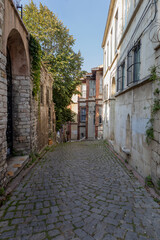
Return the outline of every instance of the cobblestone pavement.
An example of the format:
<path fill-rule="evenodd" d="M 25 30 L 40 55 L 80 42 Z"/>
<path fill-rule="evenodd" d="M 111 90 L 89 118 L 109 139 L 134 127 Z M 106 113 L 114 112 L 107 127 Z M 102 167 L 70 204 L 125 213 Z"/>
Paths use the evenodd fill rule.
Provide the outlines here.
<path fill-rule="evenodd" d="M 103 142 L 79 142 L 63 144 L 58 145 L 54 151 L 47 154 L 32 170 L 25 178 L 14 192 L 10 199 L 0 210 L 0 239 L 21 240 L 40 240 L 44 239 L 67 240 L 110 240 L 119 239 L 131 240 L 160 239 L 160 207 L 139 183 L 136 179 L 132 178 L 122 165 L 118 161 Z"/>

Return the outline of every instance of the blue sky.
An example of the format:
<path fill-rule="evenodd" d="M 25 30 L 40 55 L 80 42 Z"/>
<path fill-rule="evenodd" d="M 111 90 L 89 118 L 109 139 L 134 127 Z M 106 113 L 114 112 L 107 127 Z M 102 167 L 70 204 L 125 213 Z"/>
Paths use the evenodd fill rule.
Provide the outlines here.
<path fill-rule="evenodd" d="M 109 4 L 110 0 L 34 0 L 38 7 L 39 2 L 46 5 L 49 9 L 53 11 L 64 24 L 66 26 L 70 29 L 70 34 L 72 34 L 76 40 L 74 49 L 77 53 L 80 49 L 84 61 L 83 70 L 90 72 L 91 68 L 95 67 L 103 63 L 103 52 L 101 46 L 103 36 L 106 22 L 107 18 Z M 30 2 L 28 0 L 20 0 L 23 5 Z"/>

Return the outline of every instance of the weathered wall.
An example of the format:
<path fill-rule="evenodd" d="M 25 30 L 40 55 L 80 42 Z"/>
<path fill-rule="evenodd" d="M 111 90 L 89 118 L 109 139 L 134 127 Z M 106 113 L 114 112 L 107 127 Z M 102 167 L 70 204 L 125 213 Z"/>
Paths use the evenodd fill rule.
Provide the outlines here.
<path fill-rule="evenodd" d="M 141 175 L 145 177 L 151 175 L 155 184 L 160 176 L 160 156 L 159 152 L 160 146 L 159 128 L 160 124 L 159 114 L 155 117 L 154 128 L 155 138 L 149 146 L 146 142 L 146 125 L 151 116 L 151 106 L 154 100 L 154 94 L 153 94 L 155 87 L 153 82 L 149 81 L 150 69 L 153 65 L 159 65 L 160 61 L 159 57 L 160 53 L 156 53 L 155 49 L 159 43 L 152 43 L 152 38 L 153 30 L 156 30 L 154 21 L 150 27 L 142 34 L 143 29 L 150 23 L 154 16 L 155 12 L 155 8 L 154 3 L 150 6 L 138 28 L 137 25 L 143 13 L 147 3 L 146 1 L 137 1 L 137 5 L 131 8 L 128 17 L 128 26 L 124 21 L 124 14 L 123 9 L 125 9 L 123 0 L 118 0 L 112 10 L 112 15 L 105 40 L 103 40 L 104 54 L 105 59 L 104 62 L 105 66 L 103 87 L 104 89 L 103 117 L 104 137 L 108 139 L 113 145 L 116 151 L 122 155 Z M 127 55 L 136 42 L 138 42 L 140 36 L 140 78 L 138 82 L 134 82 L 128 86 L 127 82 Z M 116 92 L 113 97 L 112 94 L 113 87 L 112 84 L 112 80 L 114 76 L 117 81 L 117 68 L 120 64 L 125 63 L 125 74 L 124 89 Z M 117 45 L 118 49 L 107 49 L 107 44 L 111 44 L 111 31 L 115 33 L 115 14 L 118 9 L 118 24 L 119 28 L 118 32 Z M 123 146 L 130 150 L 130 157 L 122 151 Z M 160 17 L 159 9 L 160 4 L 158 0 L 158 12 L 156 18 L 157 22 Z M 106 52 L 108 52 L 108 58 L 109 62 L 107 67 L 107 59 Z M 110 103 L 112 99 L 115 99 L 115 104 Z M 115 34 L 113 34 L 113 43 L 115 40 Z M 111 50 L 113 55 L 111 60 Z M 116 83 L 116 90 L 117 88 L 117 82 Z"/>
<path fill-rule="evenodd" d="M 156 113 L 154 123 L 154 139 L 151 144 L 152 151 L 151 162 L 151 175 L 155 184 L 157 185 L 157 180 L 159 179 L 160 181 L 160 111 Z M 157 49 L 155 51 L 155 60 L 156 66 L 160 66 L 160 42 L 159 45 Z M 158 81 L 157 83 L 153 84 L 153 93 L 155 89 L 158 88 L 160 89 L 160 85 L 158 85 Z M 152 103 L 152 105 L 155 97 L 153 94 L 153 98 Z M 160 95 L 159 98 L 160 100 Z M 160 8 L 160 5 L 159 6 Z M 159 16 L 160 18 L 160 15 Z"/>
<path fill-rule="evenodd" d="M 27 154 L 30 152 L 31 142 L 31 136 L 30 138 L 31 132 L 31 104 L 30 100 L 31 92 L 31 88 L 30 77 L 20 76 L 16 76 L 16 77 L 12 79 L 12 93 L 13 91 L 12 103 L 13 109 L 12 107 L 13 114 L 12 119 L 13 117 L 13 145 L 14 151 L 20 154 Z"/>
<path fill-rule="evenodd" d="M 41 79 L 40 83 L 41 87 L 40 89 L 40 93 L 37 100 L 36 99 L 32 97 L 32 147 L 32 151 L 34 152 L 42 150 L 49 143 L 49 139 L 50 139 L 55 142 L 56 134 L 55 119 L 54 102 L 53 104 L 52 92 L 53 80 L 51 76 L 46 70 L 44 66 L 42 66 L 41 69 Z"/>
<path fill-rule="evenodd" d="M 52 91 L 53 87 L 53 80 L 51 76 L 47 73 L 46 69 L 42 66 L 41 71 L 41 90 L 40 94 L 43 96 L 41 96 L 40 107 L 39 112 L 37 117 L 38 121 L 38 127 L 37 131 L 38 139 L 37 138 L 38 145 L 38 149 L 41 150 L 44 146 L 48 144 L 49 139 L 51 139 L 55 142 L 56 133 L 55 122 L 55 115 L 53 99 L 53 95 Z"/>
<path fill-rule="evenodd" d="M 6 133 L 7 115 L 7 92 L 6 94 L 7 87 L 7 83 L 5 70 L 6 64 L 6 58 L 2 52 L 2 37 L 3 33 L 4 17 L 4 0 L 0 0 L 0 181 L 1 185 L 3 185 L 6 179 L 5 180 L 5 175 L 7 166 L 6 161 L 7 148 L 6 137 Z"/>
<path fill-rule="evenodd" d="M 143 85 L 129 91 L 121 95 L 116 98 L 115 121 L 115 140 L 114 145 L 116 150 L 122 154 L 124 158 L 128 160 L 129 162 L 141 175 L 146 176 L 151 174 L 151 148 L 146 142 L 146 135 L 145 137 L 146 126 L 150 116 L 150 108 L 148 108 L 150 105 L 152 97 L 152 82 L 147 84 Z M 131 156 L 127 157 L 127 156 L 122 150 L 123 146 L 131 150 Z M 127 127 L 128 123 L 130 128 L 130 135 Z M 130 119 L 129 123 L 126 122 Z"/>
<path fill-rule="evenodd" d="M 52 101 L 52 88 L 53 80 L 49 74 L 48 74 L 43 66 L 41 70 L 41 82 L 44 86 L 44 103 L 39 105 L 39 101 L 35 101 L 32 94 L 33 86 L 33 82 L 30 77 L 30 62 L 28 38 L 28 33 L 12 1 L 13 0 L 0 0 L 0 186 L 5 184 L 5 175 L 7 167 L 7 161 L 9 157 L 13 156 L 13 153 L 20 154 L 28 154 L 32 151 L 38 151 L 48 144 L 48 139 L 51 138 L 55 140 L 55 118 L 54 105 Z M 48 100 L 46 100 L 46 91 L 48 91 Z M 7 139 L 8 132 L 12 134 Z M 10 147 L 10 142 L 12 146 Z"/>

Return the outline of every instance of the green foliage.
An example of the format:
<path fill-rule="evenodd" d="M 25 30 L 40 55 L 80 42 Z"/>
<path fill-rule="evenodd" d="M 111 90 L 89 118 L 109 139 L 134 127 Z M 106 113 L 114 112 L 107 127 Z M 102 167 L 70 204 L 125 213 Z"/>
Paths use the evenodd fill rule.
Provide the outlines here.
<path fill-rule="evenodd" d="M 145 179 L 145 182 L 146 186 L 150 187 L 154 187 L 154 184 L 153 184 L 151 176 L 147 176 Z"/>
<path fill-rule="evenodd" d="M 146 140 L 148 144 L 154 139 L 154 123 L 155 115 L 160 109 L 160 98 L 159 100 L 160 94 L 160 89 L 158 88 L 156 88 L 154 92 L 154 95 L 155 97 L 153 105 L 151 107 L 151 117 L 148 122 L 146 128 Z M 160 83 L 160 79 L 158 75 L 159 71 L 158 73 L 158 67 L 154 66 L 150 69 L 151 73 L 150 80 L 157 82 L 158 82 L 158 86 Z"/>
<path fill-rule="evenodd" d="M 54 78 L 53 95 L 53 100 L 55 104 L 56 113 L 57 129 L 58 130 L 66 120 L 72 118 L 72 114 L 67 110 L 67 106 L 71 103 L 71 99 L 73 94 L 77 93 L 77 87 L 80 83 L 79 79 L 82 77 L 83 73 L 81 70 L 81 66 L 83 61 L 80 52 L 75 53 L 73 49 L 75 41 L 72 35 L 69 34 L 69 31 L 57 17 L 54 13 L 40 3 L 39 8 L 34 4 L 33 0 L 29 4 L 24 6 L 24 15 L 23 19 L 26 26 L 28 30 L 35 38 L 39 40 L 42 50 L 42 59 L 45 65 Z"/>
<path fill-rule="evenodd" d="M 154 201 L 160 205 L 160 200 L 158 198 L 154 198 Z"/>
<path fill-rule="evenodd" d="M 0 189 L 0 196 L 4 196 L 5 192 L 4 188 L 2 186 Z"/>
<path fill-rule="evenodd" d="M 61 128 L 63 124 L 70 121 L 70 122 L 74 122 L 74 119 L 75 113 L 70 110 L 72 109 L 64 108 L 66 107 L 59 109 L 56 108 L 55 111 L 56 109 L 56 119 L 57 117 L 56 125 L 56 129 L 57 131 Z"/>
<path fill-rule="evenodd" d="M 37 96 L 38 93 L 40 89 L 40 81 L 41 65 L 41 58 L 42 54 L 41 47 L 37 39 L 32 35 L 30 35 L 29 47 L 31 58 L 31 71 L 33 79 L 33 96 Z"/>

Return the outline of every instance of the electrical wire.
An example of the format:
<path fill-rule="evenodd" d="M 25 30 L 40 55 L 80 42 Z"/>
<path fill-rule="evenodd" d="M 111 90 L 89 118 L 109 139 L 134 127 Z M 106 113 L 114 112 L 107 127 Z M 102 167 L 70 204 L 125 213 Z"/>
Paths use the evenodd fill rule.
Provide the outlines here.
<path fill-rule="evenodd" d="M 132 44 L 132 45 L 129 49 L 129 51 L 135 46 L 140 39 L 141 37 L 147 29 L 152 23 L 155 20 L 157 12 L 157 5 L 156 0 L 153 0 L 152 2 L 152 0 L 151 1 L 149 0 L 148 3 L 145 8 L 138 22 L 132 35 L 125 49 L 128 49 L 128 46 Z M 132 41 L 135 35 L 138 30 L 139 26 L 140 26 L 143 20 L 146 15 L 146 14 L 153 3 L 154 2 L 155 8 L 155 13 L 153 18 L 150 22 L 145 28 L 140 35 L 138 39 L 134 44 L 134 45 L 133 47 L 133 43 Z M 122 56 L 119 60 L 121 61 Z M 123 54 L 122 55 L 123 57 Z"/>

